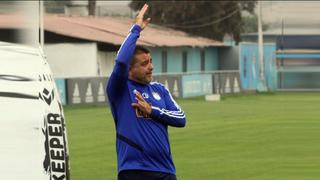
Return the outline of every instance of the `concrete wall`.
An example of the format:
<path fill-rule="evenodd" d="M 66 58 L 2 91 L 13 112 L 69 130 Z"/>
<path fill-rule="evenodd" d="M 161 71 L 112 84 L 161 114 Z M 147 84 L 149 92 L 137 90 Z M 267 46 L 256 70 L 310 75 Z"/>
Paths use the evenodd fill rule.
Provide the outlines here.
<path fill-rule="evenodd" d="M 168 65 L 167 69 L 169 73 L 177 73 L 182 72 L 182 48 L 167 48 L 168 56 Z"/>
<path fill-rule="evenodd" d="M 246 90 L 256 90 L 262 82 L 260 76 L 260 69 L 259 52 L 257 43 L 240 43 L 239 53 L 240 67 L 239 66 L 241 82 L 241 87 Z M 275 90 L 277 87 L 277 70 L 275 58 L 276 53 L 276 44 L 264 44 L 264 70 L 263 72 L 265 81 L 264 82 L 269 90 Z"/>
<path fill-rule="evenodd" d="M 197 48 L 187 48 L 187 72 L 197 71 L 201 71 L 201 58 L 200 53 L 201 49 Z M 182 55 L 182 52 L 181 53 Z"/>
<path fill-rule="evenodd" d="M 97 49 L 96 43 L 61 43 L 57 44 L 45 44 L 45 52 L 53 73 L 56 78 L 96 77 L 94 76 L 106 77 L 110 76 L 114 65 L 117 52 L 113 51 L 101 51 Z M 182 55 L 184 51 L 187 52 L 187 72 L 197 72 L 201 71 L 201 51 L 205 50 L 205 71 L 219 70 L 219 56 L 218 56 L 220 49 L 215 47 L 205 48 L 177 47 L 158 47 L 156 48 L 150 48 L 152 56 L 154 69 L 154 73 L 158 74 L 162 73 L 162 52 L 167 50 L 167 73 L 182 73 L 183 69 L 182 60 Z"/>
<path fill-rule="evenodd" d="M 117 52 L 110 52 L 102 51 L 98 51 L 98 64 L 99 70 L 98 75 L 101 76 L 105 76 L 109 77 L 111 74 L 115 63 L 115 59 L 117 54 Z"/>
<path fill-rule="evenodd" d="M 130 1 L 97 1 L 96 4 L 97 5 L 96 10 L 96 14 L 100 15 L 101 16 L 123 16 L 134 17 L 134 11 L 129 8 L 129 5 Z"/>
<path fill-rule="evenodd" d="M 46 44 L 44 48 L 45 54 L 47 55 L 47 59 L 50 65 L 52 71 L 55 78 L 60 78 L 83 77 L 89 77 L 98 76 L 97 48 L 96 43 L 60 43 L 58 44 Z"/>
<path fill-rule="evenodd" d="M 161 48 L 149 48 L 151 52 L 153 65 L 154 68 L 153 73 L 161 73 L 162 71 L 162 53 Z"/>
<path fill-rule="evenodd" d="M 320 20 L 319 11 L 320 6 L 320 2 L 318 1 L 262 1 L 262 10 L 263 20 L 264 22 L 269 24 L 274 27 L 281 27 L 282 18 L 285 22 L 285 25 L 299 24 L 302 28 L 305 28 L 305 25 L 313 25 L 317 24 Z M 255 10 L 257 13 L 257 6 Z"/>
<path fill-rule="evenodd" d="M 155 48 L 148 48 L 151 50 L 152 60 L 153 58 L 154 73 L 162 73 L 162 52 L 165 51 L 167 52 L 167 72 L 174 73 L 182 72 L 182 48 L 178 47 L 173 48 L 171 47 L 157 47 Z"/>
<path fill-rule="evenodd" d="M 219 58 L 220 50 L 220 49 L 215 47 L 211 47 L 209 48 L 205 48 L 205 70 L 208 71 L 219 70 L 219 64 L 221 63 L 221 59 Z"/>
<path fill-rule="evenodd" d="M 239 46 L 231 46 L 233 47 L 225 48 L 220 48 L 219 51 L 219 60 L 220 58 L 219 69 L 222 70 L 238 70 L 239 68 Z"/>
<path fill-rule="evenodd" d="M 223 94 L 234 93 L 238 93 L 242 91 L 241 87 L 239 85 L 239 72 L 235 71 L 231 72 L 229 71 L 224 73 L 218 72 L 220 73 L 202 73 L 178 74 L 170 74 L 154 75 L 153 81 L 161 83 L 171 92 L 174 98 L 181 98 L 199 96 L 215 93 Z M 105 88 L 108 81 L 108 77 L 90 77 L 86 78 L 77 78 L 59 79 L 60 83 L 64 83 L 64 86 L 57 86 L 61 97 L 67 96 L 66 100 L 68 105 L 79 104 L 87 104 L 104 105 L 108 104 L 108 99 L 105 93 Z"/>
<path fill-rule="evenodd" d="M 320 87 L 320 73 L 318 72 L 304 72 L 306 73 L 300 72 L 291 73 L 293 72 L 289 73 L 279 73 L 278 76 L 278 89 L 319 89 Z"/>
<path fill-rule="evenodd" d="M 157 73 L 162 73 L 162 51 L 167 51 L 167 72 L 172 73 L 181 73 L 183 69 L 182 68 L 182 55 L 185 50 L 187 53 L 187 72 L 201 71 L 201 51 L 204 50 L 205 52 L 205 70 L 208 71 L 218 70 L 220 68 L 218 67 L 219 61 L 219 55 L 218 57 L 219 52 L 218 48 L 214 47 L 204 48 L 179 47 L 178 47 L 159 47 L 155 48 L 150 48 L 152 56 L 154 69 L 154 73 L 159 74 Z"/>
<path fill-rule="evenodd" d="M 248 35 L 250 34 L 244 34 L 242 35 L 241 36 L 242 42 L 249 42 L 258 43 L 258 35 L 256 34 Z M 280 31 L 278 35 L 269 35 L 265 34 L 263 37 L 263 42 L 266 43 L 276 43 L 277 39 L 277 38 L 282 36 Z"/>

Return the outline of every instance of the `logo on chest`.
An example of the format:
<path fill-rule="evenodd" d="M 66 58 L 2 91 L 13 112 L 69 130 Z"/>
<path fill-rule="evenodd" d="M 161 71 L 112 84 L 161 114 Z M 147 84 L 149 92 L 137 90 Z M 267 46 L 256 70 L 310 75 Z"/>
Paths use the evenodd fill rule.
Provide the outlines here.
<path fill-rule="evenodd" d="M 148 99 L 149 98 L 149 94 L 144 92 L 141 94 L 144 99 Z M 135 88 L 133 91 L 133 94 L 136 94 L 138 92 Z"/>
<path fill-rule="evenodd" d="M 148 99 L 149 98 L 149 94 L 147 93 L 142 93 L 142 97 L 145 99 Z"/>
<path fill-rule="evenodd" d="M 160 95 L 156 92 L 152 92 L 153 97 L 157 100 L 161 100 L 161 99 Z"/>

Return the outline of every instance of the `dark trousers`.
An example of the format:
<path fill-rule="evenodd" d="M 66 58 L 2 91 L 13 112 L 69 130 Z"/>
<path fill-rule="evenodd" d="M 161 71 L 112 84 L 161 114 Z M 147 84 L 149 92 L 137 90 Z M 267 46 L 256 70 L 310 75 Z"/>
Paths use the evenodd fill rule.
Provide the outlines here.
<path fill-rule="evenodd" d="M 134 170 L 123 170 L 125 171 L 121 171 L 118 175 L 118 180 L 177 180 L 175 175 L 174 174 L 170 174 L 166 173 L 152 171 Z"/>

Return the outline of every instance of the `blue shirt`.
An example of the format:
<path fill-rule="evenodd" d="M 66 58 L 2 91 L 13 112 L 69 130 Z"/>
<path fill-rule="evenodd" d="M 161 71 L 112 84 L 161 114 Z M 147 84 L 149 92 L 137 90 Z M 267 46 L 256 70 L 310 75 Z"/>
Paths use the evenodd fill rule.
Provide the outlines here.
<path fill-rule="evenodd" d="M 114 68 L 107 85 L 107 93 L 112 113 L 115 123 L 116 131 L 117 135 L 116 142 L 118 166 L 118 172 L 125 170 L 143 170 L 156 171 L 175 174 L 175 167 L 172 159 L 168 135 L 168 126 L 180 127 L 184 127 L 186 123 L 185 114 L 173 99 L 170 93 L 162 84 L 154 82 L 147 84 L 140 84 L 134 81 L 128 79 L 129 64 L 133 56 L 134 50 L 136 46 L 136 42 L 139 37 L 141 29 L 139 25 L 134 25 L 131 29 L 129 34 L 119 49 Z M 139 91 L 147 102 L 151 104 L 152 110 L 151 115 L 147 116 L 130 105 L 137 102 L 135 96 L 135 91 Z"/>

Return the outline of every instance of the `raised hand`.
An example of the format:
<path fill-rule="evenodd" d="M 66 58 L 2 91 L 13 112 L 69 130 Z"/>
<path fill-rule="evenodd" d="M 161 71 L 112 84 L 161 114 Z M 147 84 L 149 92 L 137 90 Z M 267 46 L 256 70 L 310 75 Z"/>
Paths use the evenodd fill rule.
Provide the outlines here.
<path fill-rule="evenodd" d="M 140 11 L 139 12 L 137 16 L 136 15 L 135 24 L 136 24 L 140 26 L 142 30 L 148 25 L 151 19 L 152 18 L 147 18 L 145 21 L 144 18 L 145 12 L 147 11 L 148 7 L 147 3 L 146 5 L 145 3 L 144 5 Z"/>
<path fill-rule="evenodd" d="M 141 92 L 136 91 L 136 97 L 137 103 L 132 103 L 132 106 L 137 109 L 143 112 L 144 114 L 149 115 L 151 114 L 152 109 L 150 104 L 146 101 L 145 100 L 140 93 Z"/>

